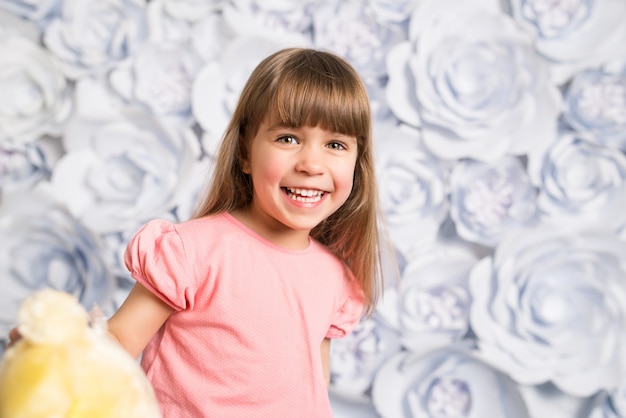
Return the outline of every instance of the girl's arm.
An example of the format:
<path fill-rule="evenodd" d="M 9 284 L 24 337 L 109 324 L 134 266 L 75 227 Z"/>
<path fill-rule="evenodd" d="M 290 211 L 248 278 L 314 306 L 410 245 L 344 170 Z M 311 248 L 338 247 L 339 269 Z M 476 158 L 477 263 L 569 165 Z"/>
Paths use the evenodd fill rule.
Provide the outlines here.
<path fill-rule="evenodd" d="M 321 356 L 323 368 L 324 377 L 326 382 L 327 388 L 330 386 L 330 338 L 325 338 L 321 345 Z"/>
<path fill-rule="evenodd" d="M 110 336 L 135 358 L 138 358 L 150 340 L 173 312 L 172 308 L 139 283 L 136 283 L 130 292 L 127 298 L 117 312 L 108 320 L 108 329 Z"/>

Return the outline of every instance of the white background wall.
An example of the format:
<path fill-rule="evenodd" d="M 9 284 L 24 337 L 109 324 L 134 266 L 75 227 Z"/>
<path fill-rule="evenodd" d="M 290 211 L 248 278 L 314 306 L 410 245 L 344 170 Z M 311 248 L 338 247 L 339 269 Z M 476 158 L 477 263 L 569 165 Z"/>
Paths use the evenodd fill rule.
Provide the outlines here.
<path fill-rule="evenodd" d="M 249 72 L 265 55 L 287 46 L 310 46 L 334 51 L 349 60 L 367 81 L 375 114 L 376 155 L 384 208 L 400 264 L 401 280 L 391 280 L 374 317 L 361 323 L 354 335 L 332 343 L 332 397 L 336 417 L 537 417 L 626 417 L 626 47 L 626 0 L 589 0 L 262 0 L 0 0 L 0 335 L 7 335 L 23 297 L 46 285 L 76 294 L 87 308 L 95 302 L 112 313 L 133 283 L 120 260 L 127 239 L 142 224 L 151 218 L 186 219 L 213 160 L 214 150 Z"/>

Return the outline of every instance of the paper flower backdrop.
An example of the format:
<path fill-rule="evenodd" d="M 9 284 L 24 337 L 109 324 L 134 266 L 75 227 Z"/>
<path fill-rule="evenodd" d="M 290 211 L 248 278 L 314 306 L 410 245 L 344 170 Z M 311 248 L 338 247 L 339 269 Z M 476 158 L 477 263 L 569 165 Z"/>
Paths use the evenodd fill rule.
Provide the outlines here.
<path fill-rule="evenodd" d="M 308 46 L 334 51 L 354 64 L 368 85 L 373 111 L 377 167 L 383 206 L 401 277 L 390 276 L 385 295 L 372 318 L 364 319 L 351 336 L 333 342 L 331 398 L 336 418 L 479 417 L 626 418 L 626 2 L 622 0 L 43 0 L 0 0 L 0 351 L 15 320 L 18 304 L 34 290 L 48 286 L 74 293 L 88 309 L 95 301 L 109 314 L 120 304 L 133 282 L 120 259 L 128 237 L 150 218 L 187 219 L 212 164 L 215 150 L 244 83 L 253 67 L 269 53 L 288 46 Z"/>

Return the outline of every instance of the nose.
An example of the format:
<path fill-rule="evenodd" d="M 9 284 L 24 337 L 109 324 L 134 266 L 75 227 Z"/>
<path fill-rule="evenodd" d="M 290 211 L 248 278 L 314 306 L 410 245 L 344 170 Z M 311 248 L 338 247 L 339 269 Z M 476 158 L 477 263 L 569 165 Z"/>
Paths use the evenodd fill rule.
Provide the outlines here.
<path fill-rule="evenodd" d="M 321 150 L 316 147 L 307 145 L 300 150 L 297 156 L 296 171 L 311 175 L 316 175 L 324 173 L 324 163 L 323 150 Z"/>

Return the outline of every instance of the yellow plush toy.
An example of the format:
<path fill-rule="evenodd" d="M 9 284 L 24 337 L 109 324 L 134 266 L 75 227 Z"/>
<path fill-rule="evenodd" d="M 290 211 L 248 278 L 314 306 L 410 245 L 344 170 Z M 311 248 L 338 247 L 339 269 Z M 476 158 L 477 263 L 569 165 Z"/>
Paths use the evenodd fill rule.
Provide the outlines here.
<path fill-rule="evenodd" d="M 23 337 L 7 350 L 0 364 L 0 418 L 161 418 L 152 388 L 135 359 L 106 335 L 106 320 L 102 317 L 90 326 L 88 314 L 75 298 L 66 293 L 47 289 L 34 294 L 22 304 L 18 313 L 18 330 Z"/>

